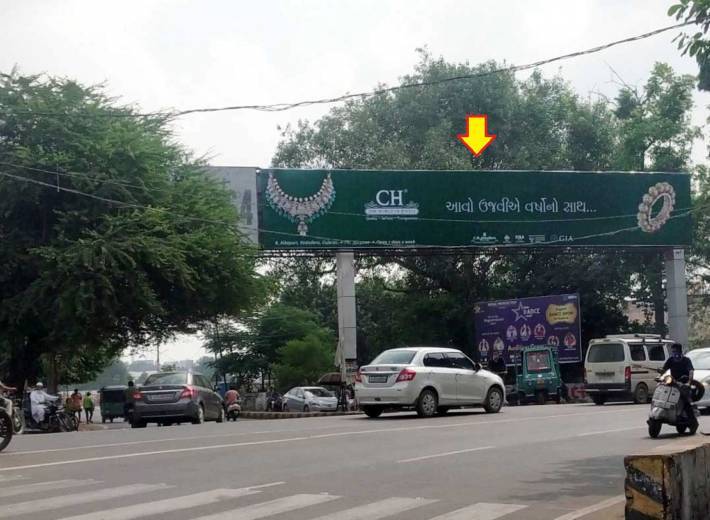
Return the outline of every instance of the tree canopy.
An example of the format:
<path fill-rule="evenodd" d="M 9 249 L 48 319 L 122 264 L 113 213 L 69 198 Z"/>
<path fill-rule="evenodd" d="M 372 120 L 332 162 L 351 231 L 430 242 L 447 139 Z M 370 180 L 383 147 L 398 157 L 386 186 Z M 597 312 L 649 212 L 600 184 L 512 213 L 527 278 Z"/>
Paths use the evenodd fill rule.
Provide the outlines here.
<path fill-rule="evenodd" d="M 237 314 L 251 307 L 262 291 L 251 251 L 238 227 L 238 217 L 228 189 L 205 173 L 203 161 L 192 158 L 174 139 L 165 117 L 137 116 L 133 107 L 121 106 L 104 94 L 102 87 L 87 87 L 70 80 L 39 76 L 22 76 L 14 72 L 0 75 L 0 237 L 0 341 L 4 371 L 16 384 L 42 376 L 42 360 L 49 360 L 50 372 L 74 367 L 88 360 L 109 361 L 126 347 L 164 340 L 177 332 L 192 332 L 218 314 Z"/>

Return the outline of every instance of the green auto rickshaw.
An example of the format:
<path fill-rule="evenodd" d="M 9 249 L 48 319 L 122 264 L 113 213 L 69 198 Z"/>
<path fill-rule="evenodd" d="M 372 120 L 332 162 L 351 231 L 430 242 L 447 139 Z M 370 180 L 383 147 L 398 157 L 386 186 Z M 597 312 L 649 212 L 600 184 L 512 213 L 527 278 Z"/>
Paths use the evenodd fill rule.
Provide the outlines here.
<path fill-rule="evenodd" d="M 105 386 L 99 391 L 100 399 L 100 406 L 102 419 L 102 423 L 108 421 L 113 422 L 114 418 L 124 418 L 124 410 L 126 399 L 126 391 L 128 387 L 126 385 Z"/>
<path fill-rule="evenodd" d="M 523 349 L 520 353 L 519 362 L 507 369 L 509 378 L 506 382 L 506 392 L 510 404 L 525 404 L 529 402 L 535 402 L 543 405 L 548 399 L 552 398 L 559 404 L 565 396 L 565 386 L 562 379 L 556 348 L 548 346 L 531 346 Z"/>

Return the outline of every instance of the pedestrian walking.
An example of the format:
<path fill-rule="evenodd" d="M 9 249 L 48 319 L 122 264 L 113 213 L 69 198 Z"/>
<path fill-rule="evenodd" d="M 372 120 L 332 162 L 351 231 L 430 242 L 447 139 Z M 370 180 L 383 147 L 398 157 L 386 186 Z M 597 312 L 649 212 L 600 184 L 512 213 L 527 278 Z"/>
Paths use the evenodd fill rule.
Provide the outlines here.
<path fill-rule="evenodd" d="M 71 409 L 72 413 L 76 416 L 79 423 L 81 422 L 81 415 L 83 400 L 82 396 L 78 389 L 74 389 L 74 392 L 70 395 L 71 405 Z"/>
<path fill-rule="evenodd" d="M 86 419 L 86 423 L 88 424 L 93 422 L 93 416 L 95 405 L 92 397 L 91 392 L 87 392 L 83 400 L 83 406 Z"/>

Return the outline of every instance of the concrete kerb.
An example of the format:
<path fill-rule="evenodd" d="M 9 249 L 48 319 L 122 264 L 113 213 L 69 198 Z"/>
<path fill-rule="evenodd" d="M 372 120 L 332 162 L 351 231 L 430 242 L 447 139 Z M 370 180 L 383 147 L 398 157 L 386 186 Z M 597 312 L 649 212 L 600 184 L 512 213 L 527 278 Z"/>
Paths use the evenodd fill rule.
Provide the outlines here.
<path fill-rule="evenodd" d="M 660 446 L 650 451 L 625 457 L 626 479 L 625 485 L 626 501 L 626 518 L 632 520 L 647 520 L 651 519 L 670 520 L 689 520 L 710 518 L 710 444 L 710 440 L 700 435 L 684 438 L 677 442 Z"/>
<path fill-rule="evenodd" d="M 239 417 L 247 419 L 286 419 L 293 418 L 316 417 L 336 416 L 347 415 L 358 415 L 362 413 L 358 411 L 344 412 L 271 412 L 249 411 L 242 411 Z"/>

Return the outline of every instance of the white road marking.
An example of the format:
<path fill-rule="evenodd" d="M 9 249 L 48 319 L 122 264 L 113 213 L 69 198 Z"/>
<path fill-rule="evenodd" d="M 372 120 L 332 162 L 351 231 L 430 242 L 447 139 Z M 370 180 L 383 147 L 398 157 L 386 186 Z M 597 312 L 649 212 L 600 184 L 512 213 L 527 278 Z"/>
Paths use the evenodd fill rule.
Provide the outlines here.
<path fill-rule="evenodd" d="M 157 455 L 210 450 L 262 445 L 279 444 L 367 434 L 436 429 L 443 429 L 495 424 L 526 422 L 532 420 L 542 420 L 558 418 L 565 418 L 583 416 L 626 413 L 622 411 L 611 411 L 609 412 L 594 412 L 574 414 L 561 414 L 514 419 L 493 420 L 485 421 L 469 421 L 462 423 L 450 423 L 438 425 L 428 425 L 409 427 L 372 429 L 368 430 L 360 430 L 305 436 L 277 439 L 226 444 L 202 446 L 154 451 L 129 453 L 117 455 L 83 458 L 52 462 L 22 465 L 0 468 L 0 472 L 75 464 Z"/>
<path fill-rule="evenodd" d="M 20 480 L 25 480 L 28 478 L 23 476 L 17 475 L 8 475 L 6 476 L 0 475 L 0 483 L 2 483 Z"/>
<path fill-rule="evenodd" d="M 636 426 L 636 427 L 621 428 L 599 431 L 589 432 L 576 435 L 576 437 L 584 437 L 603 434 L 620 432 L 636 430 L 641 429 L 645 429 L 645 426 L 641 427 Z"/>
<path fill-rule="evenodd" d="M 471 506 L 456 510 L 436 517 L 430 520 L 493 520 L 518 511 L 524 509 L 529 506 L 524 505 L 489 503 L 478 503 Z"/>
<path fill-rule="evenodd" d="M 193 520 L 255 520 L 331 501 L 341 497 L 330 495 L 298 494 L 291 496 L 246 506 L 198 518 Z"/>
<path fill-rule="evenodd" d="M 337 512 L 336 514 L 329 514 L 319 517 L 314 520 L 333 520 L 335 517 L 338 520 L 377 520 L 391 516 L 416 508 L 424 506 L 438 501 L 434 500 L 415 498 L 404 498 L 394 497 L 379 501 Z"/>
<path fill-rule="evenodd" d="M 210 491 L 160 500 L 142 504 L 138 504 L 97 512 L 63 518 L 62 520 L 131 520 L 151 515 L 156 515 L 219 502 L 225 500 L 261 493 L 257 488 L 241 488 L 239 489 L 217 489 Z"/>
<path fill-rule="evenodd" d="M 584 516 L 626 501 L 626 497 L 623 495 L 608 499 L 597 504 L 565 514 L 554 519 L 555 520 L 576 520 Z"/>
<path fill-rule="evenodd" d="M 454 455 L 465 453 L 473 452 L 492 449 L 495 447 L 493 446 L 485 446 L 481 447 L 459 450 L 427 455 L 413 458 L 403 459 L 396 462 L 399 463 L 407 463 L 420 461 L 427 460 L 440 457 L 444 457 Z"/>
<path fill-rule="evenodd" d="M 88 492 L 67 494 L 62 496 L 38 499 L 30 501 L 5 505 L 0 510 L 0 518 L 11 518 L 15 516 L 26 514 L 35 513 L 58 509 L 64 507 L 74 506 L 143 493 L 165 489 L 172 487 L 165 484 L 156 484 L 152 485 L 142 484 L 136 484 L 118 487 L 102 489 Z"/>
<path fill-rule="evenodd" d="M 3 454 L 3 459 L 12 456 L 72 451 L 91 449 L 101 449 L 113 447 L 120 447 L 136 445 L 191 440 L 202 440 L 214 438 L 220 438 L 237 437 L 251 435 L 260 435 L 276 433 L 290 433 L 307 432 L 312 430 L 346 428 L 346 426 L 321 426 L 312 428 L 299 430 L 290 430 L 286 429 L 280 430 L 259 431 L 224 434 L 193 436 L 165 438 L 147 440 L 79 446 L 74 446 L 62 448 L 17 451 L 7 452 Z"/>
<path fill-rule="evenodd" d="M 90 480 L 84 480 L 69 479 L 65 480 L 51 481 L 0 488 L 0 498 L 4 498 L 31 493 L 40 493 L 55 490 L 59 490 L 76 487 L 81 487 L 99 483 L 99 481 L 88 479 Z"/>

